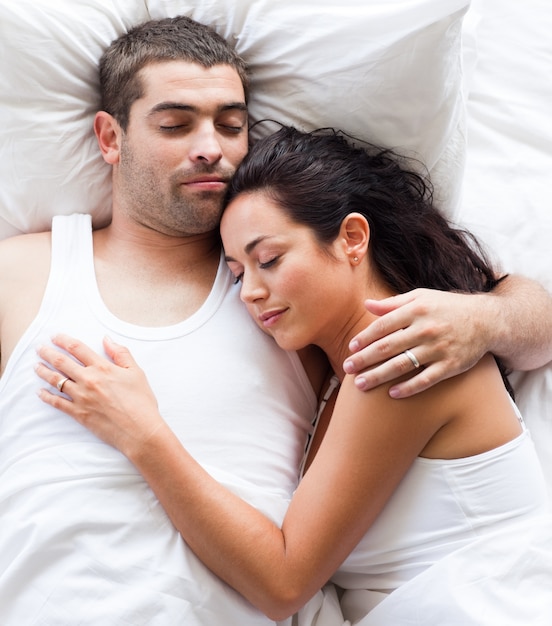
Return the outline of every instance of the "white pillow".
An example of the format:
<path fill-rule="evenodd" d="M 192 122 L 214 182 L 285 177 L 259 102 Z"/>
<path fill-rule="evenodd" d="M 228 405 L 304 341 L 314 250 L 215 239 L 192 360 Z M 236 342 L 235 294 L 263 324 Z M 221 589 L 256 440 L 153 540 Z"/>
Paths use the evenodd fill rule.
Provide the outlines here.
<path fill-rule="evenodd" d="M 144 4 L 131 0 L 92 0 L 85 2 L 70 0 L 0 0 L 0 56 L 2 63 L 0 80 L 0 238 L 17 233 L 49 229 L 53 215 L 85 212 L 94 214 L 96 224 L 106 223 L 110 212 L 110 168 L 102 161 L 92 130 L 94 113 L 99 106 L 97 66 L 99 57 L 110 42 L 134 24 L 149 19 L 149 14 Z"/>
<path fill-rule="evenodd" d="M 212 26 L 232 43 L 249 64 L 253 76 L 250 108 L 252 120 L 271 118 L 305 128 L 328 126 L 339 127 L 350 134 L 418 156 L 432 171 L 443 208 L 451 214 L 456 207 L 464 159 L 463 110 L 461 52 L 461 22 L 470 0 L 241 0 L 146 0 L 145 4 L 131 0 L 89 0 L 85 3 L 65 0 L 0 0 L 0 57 L 4 62 L 0 80 L 0 237 L 50 228 L 51 216 L 79 211 L 93 214 L 96 226 L 109 220 L 110 193 L 109 170 L 100 157 L 91 128 L 97 104 L 97 61 L 109 42 L 131 26 L 151 18 L 184 14 Z"/>

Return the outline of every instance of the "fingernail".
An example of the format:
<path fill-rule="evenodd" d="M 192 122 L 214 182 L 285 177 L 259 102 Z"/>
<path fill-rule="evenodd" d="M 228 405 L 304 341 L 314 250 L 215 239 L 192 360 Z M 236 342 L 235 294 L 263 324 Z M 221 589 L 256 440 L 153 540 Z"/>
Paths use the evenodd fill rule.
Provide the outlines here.
<path fill-rule="evenodd" d="M 361 377 L 357 377 L 355 380 L 355 385 L 359 390 L 364 391 L 366 388 L 366 383 L 365 379 Z"/>
<path fill-rule="evenodd" d="M 350 342 L 349 347 L 350 351 L 354 352 L 358 350 L 360 346 L 359 342 L 355 339 Z"/>
<path fill-rule="evenodd" d="M 352 361 L 350 360 L 346 360 L 343 365 L 343 370 L 344 368 L 345 373 L 349 374 L 353 373 L 354 369 L 354 365 Z"/>
<path fill-rule="evenodd" d="M 400 398 L 400 391 L 398 388 L 392 387 L 391 389 L 390 387 L 389 393 L 390 397 L 395 398 Z"/>

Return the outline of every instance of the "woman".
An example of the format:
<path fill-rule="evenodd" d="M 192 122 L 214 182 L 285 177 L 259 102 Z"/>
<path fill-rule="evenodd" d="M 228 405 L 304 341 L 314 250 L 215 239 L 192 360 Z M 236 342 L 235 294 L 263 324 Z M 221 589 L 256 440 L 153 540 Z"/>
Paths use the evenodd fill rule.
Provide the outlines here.
<path fill-rule="evenodd" d="M 55 342 L 88 367 L 83 368 L 68 357 L 55 357 L 55 367 L 72 380 L 70 401 L 42 389 L 40 398 L 69 414 L 128 457 L 148 481 L 181 534 L 206 565 L 276 621 L 298 611 L 331 577 L 343 587 L 390 593 L 454 551 L 515 522 L 538 516 L 546 510 L 546 490 L 533 445 L 506 389 L 500 366 L 490 353 L 473 368 L 418 395 L 398 401 L 390 398 L 387 385 L 362 393 L 342 368 L 350 340 L 373 319 L 361 303 L 367 298 L 383 298 L 419 287 L 465 292 L 489 291 L 496 282 L 494 272 L 469 236 L 450 227 L 432 205 L 430 188 L 420 176 L 402 167 L 395 156 L 381 149 L 371 154 L 332 132 L 302 133 L 292 128 L 285 128 L 254 145 L 231 184 L 221 228 L 227 263 L 241 286 L 241 297 L 256 322 L 286 350 L 297 350 L 313 344 L 324 350 L 331 366 L 300 484 L 280 528 L 220 485 L 197 465 L 163 421 L 144 376 L 125 349 L 107 342 L 106 349 L 117 365 L 110 364 L 76 341 L 61 336 Z M 37 372 L 52 385 L 60 376 L 40 365 Z M 414 354 L 406 353 L 417 370 L 419 364 Z M 54 360 L 46 348 L 40 356 Z"/>

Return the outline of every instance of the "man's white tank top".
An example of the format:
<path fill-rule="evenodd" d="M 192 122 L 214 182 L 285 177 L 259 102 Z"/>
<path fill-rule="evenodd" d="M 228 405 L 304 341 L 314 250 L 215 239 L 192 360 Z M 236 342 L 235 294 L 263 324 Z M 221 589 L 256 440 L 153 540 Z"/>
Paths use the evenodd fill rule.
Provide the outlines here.
<path fill-rule="evenodd" d="M 2 626 L 29 624 L 129 624 L 136 625 L 261 624 L 272 623 L 209 572 L 187 548 L 142 477 L 118 451 L 105 444 L 67 416 L 41 402 L 35 392 L 43 384 L 34 371 L 37 345 L 48 343 L 52 335 L 61 332 L 76 336 L 101 353 L 104 335 L 129 348 L 145 372 L 158 399 L 160 412 L 188 450 L 213 476 L 277 521 L 281 521 L 298 480 L 298 470 L 317 401 L 296 353 L 285 353 L 253 323 L 240 300 L 237 288 L 222 259 L 211 293 L 201 308 L 186 321 L 167 327 L 140 327 L 122 321 L 109 312 L 99 294 L 94 271 L 90 216 L 75 215 L 53 219 L 51 271 L 40 311 L 16 347 L 0 380 L 0 609 Z"/>

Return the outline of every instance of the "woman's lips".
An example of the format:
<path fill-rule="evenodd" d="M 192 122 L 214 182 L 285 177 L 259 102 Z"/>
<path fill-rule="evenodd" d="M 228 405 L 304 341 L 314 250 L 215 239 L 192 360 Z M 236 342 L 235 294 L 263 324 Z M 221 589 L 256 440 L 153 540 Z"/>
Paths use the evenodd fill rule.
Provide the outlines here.
<path fill-rule="evenodd" d="M 259 314 L 259 319 L 265 328 L 269 328 L 280 320 L 283 315 L 288 309 L 281 309 L 279 310 L 275 310 L 266 312 L 260 315 Z"/>

